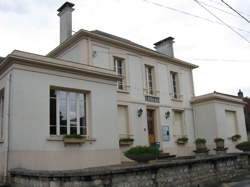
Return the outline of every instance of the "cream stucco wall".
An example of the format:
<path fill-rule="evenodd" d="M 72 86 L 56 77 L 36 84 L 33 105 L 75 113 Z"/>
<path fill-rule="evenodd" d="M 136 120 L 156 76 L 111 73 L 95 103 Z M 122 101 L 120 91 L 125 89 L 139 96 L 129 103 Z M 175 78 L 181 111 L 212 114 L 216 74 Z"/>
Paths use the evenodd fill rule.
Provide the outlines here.
<path fill-rule="evenodd" d="M 12 73 L 12 95 L 11 99 L 12 103 L 10 127 L 9 148 L 9 168 L 14 168 L 19 167 L 31 169 L 64 170 L 62 169 L 79 169 L 88 167 L 92 167 L 104 165 L 116 164 L 120 163 L 120 155 L 118 141 L 117 112 L 115 97 L 116 95 L 116 88 L 115 84 L 106 84 L 93 81 L 88 81 L 43 73 L 33 72 L 16 69 Z M 88 135 L 94 140 L 78 146 L 65 146 L 63 141 L 50 141 L 49 128 L 49 92 L 50 86 L 54 86 L 81 90 L 90 91 L 89 124 L 92 133 Z M 113 135 L 110 137 L 106 132 Z"/>
<path fill-rule="evenodd" d="M 5 74 L 3 74 L 0 78 L 0 88 L 1 90 L 4 89 L 4 104 L 3 129 L 3 135 L 1 139 L 0 137 L 0 181 L 2 181 L 5 179 L 4 176 L 7 176 L 6 167 L 7 169 L 7 162 L 8 140 L 8 128 L 9 114 L 8 116 L 9 108 L 9 97 L 10 91 L 9 93 L 10 88 L 10 86 L 9 88 L 11 78 L 11 74 L 10 70 L 7 70 Z"/>
<path fill-rule="evenodd" d="M 184 135 L 188 136 L 191 143 L 194 140 L 193 117 L 190 101 L 194 95 L 192 75 L 192 69 L 165 61 L 164 61 L 138 53 L 134 51 L 117 46 L 108 44 L 108 43 L 88 38 L 88 40 L 84 39 L 78 42 L 86 44 L 74 44 L 74 46 L 79 46 L 77 51 L 82 50 L 84 55 L 78 61 L 78 63 L 87 63 L 83 60 L 87 60 L 90 65 L 95 65 L 102 68 L 113 69 L 113 56 L 125 58 L 126 84 L 128 88 L 127 92 L 117 92 L 117 104 L 122 104 L 128 106 L 129 113 L 128 117 L 130 133 L 135 140 L 133 145 L 148 145 L 148 135 L 146 109 L 151 107 L 156 111 L 155 122 L 157 141 L 161 143 L 161 150 L 168 152 L 178 154 L 175 150 L 177 146 L 175 142 L 177 138 L 174 131 L 173 124 L 173 118 L 165 119 L 165 112 L 170 111 L 173 117 L 173 111 L 177 109 L 183 111 L 183 123 L 185 131 Z M 145 83 L 145 65 L 149 65 L 154 67 L 155 75 L 155 88 L 159 93 L 160 103 L 146 102 L 144 93 Z M 177 72 L 179 77 L 179 82 L 180 92 L 183 96 L 182 100 L 178 101 L 172 99 L 170 95 L 172 91 L 170 73 L 172 71 Z M 162 137 L 162 125 L 170 125 L 170 135 L 171 137 L 169 142 L 163 142 Z M 142 108 L 144 112 L 140 119 L 137 115 L 137 109 Z M 59 54 L 60 58 L 65 58 L 60 53 Z M 80 46 L 88 46 L 88 49 L 85 48 Z M 191 151 L 183 151 L 186 153 Z M 74 58 L 72 55 L 72 62 Z M 65 56 L 65 51 L 63 53 Z"/>
<path fill-rule="evenodd" d="M 197 138 L 205 138 L 210 149 L 212 151 L 215 146 L 214 141 L 215 138 L 218 137 L 225 139 L 225 146 L 229 148 L 228 151 L 233 152 L 237 151 L 234 146 L 239 142 L 233 142 L 230 138 L 233 134 L 227 134 L 228 128 L 231 128 L 227 125 L 226 116 L 226 111 L 234 111 L 236 115 L 236 121 L 237 129 L 236 134 L 240 134 L 242 138 L 238 141 L 246 141 L 247 139 L 246 129 L 245 122 L 244 114 L 243 110 L 244 104 L 239 104 L 223 101 L 213 100 L 211 101 L 207 101 L 202 103 L 198 103 L 193 105 L 194 110 L 195 122 L 195 127 L 196 125 L 195 132 Z"/>

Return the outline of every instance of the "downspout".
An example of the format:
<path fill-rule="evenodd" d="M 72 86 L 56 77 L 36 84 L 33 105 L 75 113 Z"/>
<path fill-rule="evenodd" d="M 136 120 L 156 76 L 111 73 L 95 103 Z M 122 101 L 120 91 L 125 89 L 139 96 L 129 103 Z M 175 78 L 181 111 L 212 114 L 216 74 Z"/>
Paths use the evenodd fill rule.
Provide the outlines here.
<path fill-rule="evenodd" d="M 196 125 L 195 116 L 196 118 L 195 113 L 194 106 L 191 102 L 192 113 L 193 121 L 193 126 L 194 140 L 197 138 L 196 129 Z M 195 90 L 194 85 L 193 72 L 191 68 L 191 79 L 192 87 L 193 97 L 195 97 Z"/>
<path fill-rule="evenodd" d="M 11 108 L 11 87 L 12 79 L 12 75 L 10 72 L 9 77 L 9 86 L 8 101 L 8 120 L 7 131 L 7 135 L 6 139 L 7 143 L 6 160 L 6 169 L 4 179 L 5 184 L 7 181 L 8 176 L 9 162 L 9 148 L 10 142 L 9 144 L 10 137 L 9 139 L 10 135 L 10 124 L 11 114 L 10 116 Z"/>

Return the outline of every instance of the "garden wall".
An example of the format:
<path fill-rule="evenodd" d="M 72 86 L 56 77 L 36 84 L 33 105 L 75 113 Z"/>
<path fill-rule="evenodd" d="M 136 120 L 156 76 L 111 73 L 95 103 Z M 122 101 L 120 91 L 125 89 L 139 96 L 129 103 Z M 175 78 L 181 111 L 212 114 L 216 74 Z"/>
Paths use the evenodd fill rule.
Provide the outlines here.
<path fill-rule="evenodd" d="M 221 182 L 229 180 L 233 177 L 247 173 L 249 167 L 248 154 L 242 153 L 238 153 L 236 154 L 229 154 L 222 156 L 214 156 L 198 159 L 179 160 L 164 162 L 160 162 L 148 164 L 141 164 L 130 166 L 102 168 L 85 170 L 63 171 L 34 171 L 22 169 L 14 169 L 10 171 L 10 181 L 12 187 L 30 187 L 34 186 L 39 187 L 125 187 L 148 187 L 185 186 L 194 186 L 198 187 L 205 186 L 215 186 Z"/>

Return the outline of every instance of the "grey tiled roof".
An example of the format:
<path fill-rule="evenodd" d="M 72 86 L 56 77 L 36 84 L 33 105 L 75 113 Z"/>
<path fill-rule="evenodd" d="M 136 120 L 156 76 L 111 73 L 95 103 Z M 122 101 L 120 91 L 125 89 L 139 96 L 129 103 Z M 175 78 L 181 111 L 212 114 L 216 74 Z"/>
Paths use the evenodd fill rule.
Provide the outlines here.
<path fill-rule="evenodd" d="M 156 52 L 156 51 L 141 45 L 126 39 L 110 34 L 99 30 L 92 30 L 94 31 L 90 31 L 90 32 L 100 35 L 116 40 L 122 42 L 127 43 L 127 44 L 142 48 L 147 49 L 145 50 L 149 50 L 155 52 Z"/>

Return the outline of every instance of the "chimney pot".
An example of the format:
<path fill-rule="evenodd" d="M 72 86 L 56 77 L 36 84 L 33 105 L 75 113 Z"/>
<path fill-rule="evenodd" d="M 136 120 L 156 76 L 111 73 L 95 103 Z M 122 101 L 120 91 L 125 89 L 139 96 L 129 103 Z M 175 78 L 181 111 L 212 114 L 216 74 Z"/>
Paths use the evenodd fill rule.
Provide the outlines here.
<path fill-rule="evenodd" d="M 239 89 L 238 93 L 238 97 L 243 98 L 244 97 L 243 92 Z"/>
<path fill-rule="evenodd" d="M 74 4 L 69 2 L 65 2 L 57 11 L 59 12 L 58 15 L 60 18 L 60 43 L 64 42 L 64 41 L 72 35 L 72 12 L 74 11 L 73 6 L 74 8 Z"/>
<path fill-rule="evenodd" d="M 174 57 L 174 52 L 173 47 L 174 39 L 173 37 L 170 37 L 166 38 L 157 42 L 153 45 L 155 45 L 154 49 L 155 47 L 156 51 L 171 57 Z"/>

